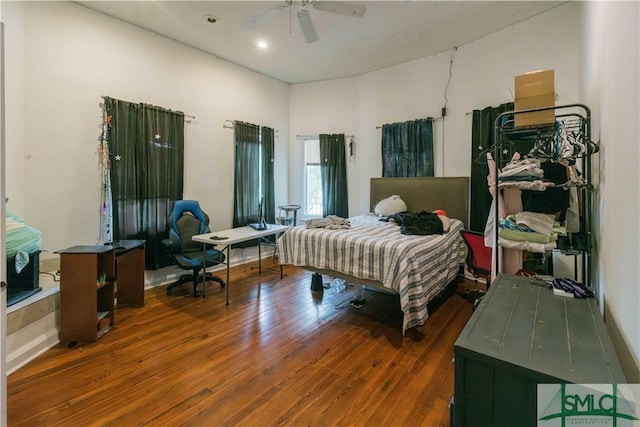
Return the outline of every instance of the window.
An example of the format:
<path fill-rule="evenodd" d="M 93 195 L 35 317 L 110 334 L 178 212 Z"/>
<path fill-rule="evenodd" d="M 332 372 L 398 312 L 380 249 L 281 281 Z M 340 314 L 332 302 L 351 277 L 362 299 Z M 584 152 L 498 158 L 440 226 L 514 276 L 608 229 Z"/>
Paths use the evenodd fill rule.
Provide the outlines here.
<path fill-rule="evenodd" d="M 305 216 L 322 216 L 322 211 L 323 203 L 322 192 L 321 171 L 320 160 L 319 139 L 306 139 L 305 144 Z"/>
<path fill-rule="evenodd" d="M 103 160 L 103 195 L 101 221 L 106 220 L 101 230 L 103 242 L 128 239 L 146 239 L 145 269 L 153 270 L 170 265 L 171 260 L 162 241 L 168 237 L 166 219 L 171 211 L 174 201 L 183 198 L 184 158 L 184 115 L 164 108 L 141 103 L 136 103 L 105 97 L 103 105 L 105 134 L 101 137 L 101 152 Z"/>
<path fill-rule="evenodd" d="M 261 214 L 258 208 L 260 202 L 263 207 L 266 221 L 271 223 L 275 220 L 273 164 L 274 156 L 274 130 L 268 127 L 237 121 L 234 124 L 235 154 L 234 205 L 233 228 L 243 226 L 252 222 L 256 222 Z"/>
<path fill-rule="evenodd" d="M 433 155 L 433 118 L 427 118 L 410 121 L 383 125 L 382 130 L 382 177 L 411 177 L 434 176 Z"/>

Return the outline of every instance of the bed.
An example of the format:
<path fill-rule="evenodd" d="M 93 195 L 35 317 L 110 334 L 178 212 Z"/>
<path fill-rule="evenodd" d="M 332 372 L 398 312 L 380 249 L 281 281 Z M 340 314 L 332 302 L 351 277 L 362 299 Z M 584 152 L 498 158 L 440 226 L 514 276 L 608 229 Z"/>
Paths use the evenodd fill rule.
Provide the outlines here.
<path fill-rule="evenodd" d="M 40 231 L 30 226 L 16 214 L 6 211 L 5 226 L 5 233 L 7 268 L 7 306 L 10 306 L 40 291 L 39 280 L 39 256 L 42 237 Z"/>
<path fill-rule="evenodd" d="M 407 205 L 407 210 L 412 212 L 445 210 L 451 221 L 450 231 L 441 235 L 419 236 L 401 234 L 399 225 L 381 221 L 373 214 L 350 217 L 351 228 L 335 230 L 322 228 L 308 229 L 303 225 L 290 228 L 277 241 L 280 264 L 293 265 L 333 277 L 340 277 L 352 282 L 399 295 L 400 304 L 403 314 L 403 333 L 414 326 L 423 325 L 429 314 L 428 303 L 441 294 L 456 277 L 466 258 L 466 247 L 460 235 L 468 218 L 468 197 L 469 179 L 465 177 L 424 178 L 371 178 L 370 197 L 371 212 L 376 202 L 393 195 L 399 195 Z"/>

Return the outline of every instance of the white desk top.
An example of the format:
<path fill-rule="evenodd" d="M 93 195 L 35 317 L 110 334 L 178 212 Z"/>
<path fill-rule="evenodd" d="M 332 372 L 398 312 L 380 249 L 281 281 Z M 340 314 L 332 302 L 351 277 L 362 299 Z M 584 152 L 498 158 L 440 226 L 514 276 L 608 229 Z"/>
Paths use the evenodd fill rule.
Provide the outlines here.
<path fill-rule="evenodd" d="M 267 224 L 268 229 L 262 230 L 255 230 L 247 226 L 241 227 L 198 235 L 193 236 L 191 240 L 203 243 L 214 244 L 221 246 L 227 246 L 233 244 L 268 236 L 284 232 L 284 231 L 290 227 L 286 225 Z M 226 239 L 211 239 L 212 236 L 222 237 L 226 237 Z"/>

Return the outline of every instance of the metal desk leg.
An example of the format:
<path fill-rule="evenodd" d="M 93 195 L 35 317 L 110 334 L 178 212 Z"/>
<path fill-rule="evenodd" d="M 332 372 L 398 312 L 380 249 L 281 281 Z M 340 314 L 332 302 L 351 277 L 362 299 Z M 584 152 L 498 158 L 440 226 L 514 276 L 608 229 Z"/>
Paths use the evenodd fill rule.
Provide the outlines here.
<path fill-rule="evenodd" d="M 258 239 L 258 243 L 259 259 L 259 274 L 261 274 L 261 239 Z"/>
<path fill-rule="evenodd" d="M 227 245 L 226 250 L 226 299 L 226 303 L 227 307 L 229 304 L 229 293 L 230 283 L 229 279 L 230 259 L 229 255 L 230 251 L 230 245 Z"/>
<path fill-rule="evenodd" d="M 203 277 L 202 284 L 202 297 L 205 298 L 206 296 L 206 244 L 202 243 L 203 251 L 203 264 L 202 273 Z M 198 287 L 198 285 L 196 282 L 196 287 Z"/>

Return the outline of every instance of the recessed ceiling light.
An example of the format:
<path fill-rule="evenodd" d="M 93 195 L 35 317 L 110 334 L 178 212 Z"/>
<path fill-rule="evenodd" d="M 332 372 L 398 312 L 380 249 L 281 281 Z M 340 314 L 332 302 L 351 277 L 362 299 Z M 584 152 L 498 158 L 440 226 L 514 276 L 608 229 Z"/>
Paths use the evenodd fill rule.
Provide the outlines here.
<path fill-rule="evenodd" d="M 219 19 L 215 16 L 210 14 L 207 14 L 203 16 L 203 19 L 207 22 L 212 24 L 218 22 Z"/>
<path fill-rule="evenodd" d="M 257 42 L 257 46 L 261 49 L 266 49 L 268 46 L 267 42 L 263 40 L 261 40 Z"/>

